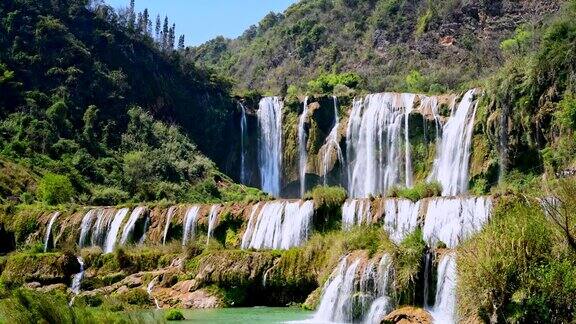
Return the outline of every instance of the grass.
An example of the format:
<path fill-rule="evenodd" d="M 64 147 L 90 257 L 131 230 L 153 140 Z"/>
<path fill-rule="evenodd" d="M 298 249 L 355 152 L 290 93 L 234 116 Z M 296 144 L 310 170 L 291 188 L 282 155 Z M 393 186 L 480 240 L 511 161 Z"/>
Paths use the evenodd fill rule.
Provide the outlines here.
<path fill-rule="evenodd" d="M 440 183 L 436 182 L 422 182 L 418 183 L 411 188 L 394 187 L 389 190 L 387 197 L 394 198 L 402 198 L 410 200 L 416 202 L 422 199 L 432 197 L 440 196 L 442 191 L 442 187 Z"/>

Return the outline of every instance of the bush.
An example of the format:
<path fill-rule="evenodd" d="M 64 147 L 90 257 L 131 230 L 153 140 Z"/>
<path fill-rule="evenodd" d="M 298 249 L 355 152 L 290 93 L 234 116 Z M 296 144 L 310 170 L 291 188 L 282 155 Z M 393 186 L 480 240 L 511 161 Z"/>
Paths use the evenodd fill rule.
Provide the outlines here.
<path fill-rule="evenodd" d="M 136 288 L 127 291 L 118 295 L 118 298 L 122 301 L 130 305 L 138 306 L 143 307 L 150 306 L 150 298 L 147 292 L 144 289 Z"/>
<path fill-rule="evenodd" d="M 104 206 L 112 206 L 120 204 L 128 200 L 129 198 L 129 194 L 121 189 L 110 187 L 102 187 L 100 186 L 95 188 L 93 192 L 90 200 L 93 205 Z"/>
<path fill-rule="evenodd" d="M 361 77 L 357 73 L 347 72 L 349 73 L 335 74 L 322 74 L 316 79 L 308 82 L 308 87 L 309 91 L 319 94 L 323 94 L 332 92 L 336 86 L 341 85 L 345 86 L 349 88 L 356 88 L 362 81 Z"/>
<path fill-rule="evenodd" d="M 395 187 L 391 188 L 387 196 L 391 198 L 402 198 L 410 200 L 416 202 L 422 199 L 432 197 L 440 196 L 442 192 L 442 188 L 440 183 L 436 182 L 425 182 L 423 183 L 419 183 L 415 185 L 411 188 L 405 188 Z"/>
<path fill-rule="evenodd" d="M 165 315 L 165 319 L 169 321 L 180 321 L 185 320 L 185 318 L 182 312 L 179 310 L 177 310 L 171 309 L 167 311 Z"/>
<path fill-rule="evenodd" d="M 54 174 L 52 173 L 47 173 L 41 180 L 38 185 L 38 196 L 45 202 L 51 205 L 61 204 L 63 203 L 70 202 L 74 194 L 74 189 L 70 180 L 67 176 Z"/>
<path fill-rule="evenodd" d="M 321 209 L 325 208 L 328 209 L 339 208 L 343 204 L 347 197 L 347 193 L 345 189 L 341 187 L 336 187 L 316 186 L 312 191 L 305 196 L 310 197 L 314 200 L 314 202 L 316 209 Z"/>

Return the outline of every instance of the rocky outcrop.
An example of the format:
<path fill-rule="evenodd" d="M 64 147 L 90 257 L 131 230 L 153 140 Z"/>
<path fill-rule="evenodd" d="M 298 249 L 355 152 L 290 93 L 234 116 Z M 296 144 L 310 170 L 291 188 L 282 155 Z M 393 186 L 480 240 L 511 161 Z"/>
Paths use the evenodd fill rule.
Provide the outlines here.
<path fill-rule="evenodd" d="M 382 319 L 381 324 L 429 324 L 433 323 L 433 319 L 429 312 L 423 309 L 414 307 L 404 307 L 393 311 Z"/>
<path fill-rule="evenodd" d="M 4 285 L 8 287 L 15 287 L 27 283 L 37 282 L 43 285 L 48 285 L 60 283 L 70 283 L 72 275 L 79 272 L 81 266 L 74 255 L 66 253 L 31 254 L 29 253 L 19 253 L 8 256 L 0 278 Z"/>

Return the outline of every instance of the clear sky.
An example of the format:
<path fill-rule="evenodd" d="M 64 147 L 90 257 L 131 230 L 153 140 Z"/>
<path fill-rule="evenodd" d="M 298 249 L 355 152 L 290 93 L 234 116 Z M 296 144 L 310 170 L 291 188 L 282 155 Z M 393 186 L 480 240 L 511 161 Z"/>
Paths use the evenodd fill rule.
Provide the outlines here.
<path fill-rule="evenodd" d="M 220 35 L 230 38 L 238 37 L 250 26 L 259 22 L 269 11 L 282 12 L 297 0 L 135 0 L 136 9 L 138 13 L 148 7 L 151 18 L 155 23 L 156 15 L 160 14 L 163 22 L 164 16 L 168 16 L 171 24 L 176 22 L 176 36 L 185 35 L 187 45 L 198 45 Z M 106 3 L 116 8 L 128 7 L 130 0 L 105 0 Z"/>

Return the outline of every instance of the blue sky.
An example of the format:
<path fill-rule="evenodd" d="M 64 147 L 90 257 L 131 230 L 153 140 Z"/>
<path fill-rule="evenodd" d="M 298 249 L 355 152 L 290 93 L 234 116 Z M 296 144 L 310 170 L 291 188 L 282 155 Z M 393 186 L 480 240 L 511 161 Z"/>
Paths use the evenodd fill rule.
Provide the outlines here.
<path fill-rule="evenodd" d="M 137 12 L 148 9 L 154 22 L 158 13 L 163 18 L 166 14 L 172 22 L 176 23 L 176 35 L 185 35 L 187 45 L 198 45 L 217 36 L 222 35 L 229 38 L 240 36 L 250 25 L 257 24 L 269 11 L 282 12 L 297 0 L 135 0 Z M 128 7 L 130 0 L 105 0 L 107 4 L 117 8 Z"/>

